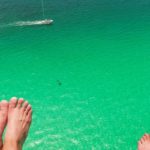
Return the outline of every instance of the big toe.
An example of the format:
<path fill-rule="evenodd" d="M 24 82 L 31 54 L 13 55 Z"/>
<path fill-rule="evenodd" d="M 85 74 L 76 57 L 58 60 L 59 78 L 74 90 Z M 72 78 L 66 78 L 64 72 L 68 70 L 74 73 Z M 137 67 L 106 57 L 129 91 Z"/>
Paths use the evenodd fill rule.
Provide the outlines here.
<path fill-rule="evenodd" d="M 10 100 L 9 105 L 10 110 L 11 109 L 16 107 L 17 103 L 17 98 L 16 97 L 12 97 Z"/>

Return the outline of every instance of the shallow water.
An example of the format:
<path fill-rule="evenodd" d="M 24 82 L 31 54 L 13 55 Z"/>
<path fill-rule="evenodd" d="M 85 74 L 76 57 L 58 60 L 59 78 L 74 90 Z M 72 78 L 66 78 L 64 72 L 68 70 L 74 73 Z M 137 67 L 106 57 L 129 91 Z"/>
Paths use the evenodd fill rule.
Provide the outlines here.
<path fill-rule="evenodd" d="M 111 1 L 105 0 L 101 1 L 95 0 L 96 1 L 88 0 L 84 1 L 76 0 L 51 1 L 45 0 L 46 18 L 50 18 L 54 20 L 54 24 L 50 26 L 18 27 L 10 27 L 9 24 L 19 21 L 25 21 L 41 19 L 40 1 L 16 1 L 1 0 L 0 5 L 0 99 L 8 99 L 12 96 L 24 97 L 33 105 L 33 121 L 29 135 L 23 150 L 39 150 L 43 149 L 56 150 L 121 150 L 132 150 L 136 149 L 137 140 L 146 132 L 150 131 L 149 107 L 150 101 L 149 90 L 150 86 L 150 52 L 149 50 L 150 46 L 149 42 L 150 38 L 150 9 L 149 11 L 150 2 L 146 0 L 143 2 L 136 0 L 132 1 L 116 0 Z"/>

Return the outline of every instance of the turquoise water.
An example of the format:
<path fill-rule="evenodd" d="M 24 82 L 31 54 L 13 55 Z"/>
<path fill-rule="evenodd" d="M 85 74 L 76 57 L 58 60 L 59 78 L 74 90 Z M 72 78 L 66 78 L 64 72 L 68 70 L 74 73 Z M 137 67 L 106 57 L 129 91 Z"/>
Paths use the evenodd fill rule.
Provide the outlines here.
<path fill-rule="evenodd" d="M 79 0 L 73 0 L 51 1 L 45 0 L 45 17 L 54 19 L 54 24 L 50 26 L 15 27 L 10 25 L 17 21 L 37 20 L 42 18 L 41 7 L 41 1 L 33 0 L 20 1 L 0 0 L 0 99 L 8 99 L 12 96 L 23 97 L 27 99 L 33 105 L 33 120 L 30 132 L 27 140 L 24 146 L 24 150 L 102 150 L 132 150 L 136 149 L 138 139 L 146 132 L 150 132 L 150 119 L 149 115 L 150 111 L 149 107 L 150 103 L 150 42 L 150 1 L 147 0 L 143 1 L 136 0 L 130 1 L 126 0 L 94 0 L 87 0 L 83 1 Z"/>

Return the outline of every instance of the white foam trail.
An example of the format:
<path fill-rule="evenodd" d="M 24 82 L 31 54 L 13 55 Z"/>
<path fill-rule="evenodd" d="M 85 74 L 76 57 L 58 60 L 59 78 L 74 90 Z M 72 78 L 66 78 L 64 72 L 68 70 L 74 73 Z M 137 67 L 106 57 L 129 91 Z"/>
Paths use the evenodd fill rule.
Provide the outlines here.
<path fill-rule="evenodd" d="M 31 21 L 19 21 L 12 23 L 1 25 L 0 24 L 0 28 L 8 27 L 15 26 L 28 26 L 41 25 L 48 25 L 54 22 L 52 21 L 54 20 L 46 19 L 45 20 L 41 20 Z"/>
<path fill-rule="evenodd" d="M 31 21 L 19 21 L 13 24 L 16 26 L 27 26 L 40 25 L 47 25 L 52 23 L 53 21 L 54 20 L 49 20 L 45 19 L 47 20 L 43 20 Z"/>

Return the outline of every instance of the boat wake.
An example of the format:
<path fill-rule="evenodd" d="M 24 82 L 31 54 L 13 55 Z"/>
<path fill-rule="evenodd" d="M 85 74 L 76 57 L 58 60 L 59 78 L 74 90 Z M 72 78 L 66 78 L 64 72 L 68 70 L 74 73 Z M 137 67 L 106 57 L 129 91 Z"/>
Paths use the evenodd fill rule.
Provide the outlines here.
<path fill-rule="evenodd" d="M 54 22 L 52 21 L 54 20 L 49 19 L 45 19 L 43 20 L 29 21 L 18 21 L 13 23 L 5 24 L 0 24 L 0 28 L 8 27 L 15 26 L 28 26 L 43 25 L 49 25 Z M 43 13 L 43 18 L 45 18 L 44 4 L 44 0 L 41 0 L 42 11 Z"/>
<path fill-rule="evenodd" d="M 54 20 L 46 19 L 44 20 L 30 21 L 19 21 L 14 23 L 13 25 L 16 26 L 27 26 L 40 25 L 48 25 L 54 22 L 52 21 Z"/>
<path fill-rule="evenodd" d="M 53 23 L 53 20 L 49 19 L 44 19 L 46 20 L 42 20 L 30 21 L 16 21 L 18 22 L 11 23 L 0 25 L 0 28 L 8 27 L 17 26 L 31 26 L 44 25 L 49 25 Z"/>

